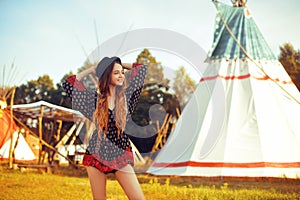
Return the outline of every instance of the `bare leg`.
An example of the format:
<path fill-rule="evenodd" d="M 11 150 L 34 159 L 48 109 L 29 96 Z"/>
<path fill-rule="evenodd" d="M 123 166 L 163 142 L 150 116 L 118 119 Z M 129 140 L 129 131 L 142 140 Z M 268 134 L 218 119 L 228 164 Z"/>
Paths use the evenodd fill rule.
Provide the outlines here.
<path fill-rule="evenodd" d="M 141 188 L 137 178 L 133 169 L 131 165 L 127 165 L 127 166 L 121 169 L 115 173 L 116 178 L 120 184 L 127 196 L 130 200 L 143 200 L 145 199 Z"/>
<path fill-rule="evenodd" d="M 106 200 L 106 175 L 98 170 L 97 168 L 88 166 L 90 167 L 86 167 L 90 183 L 94 200 Z"/>

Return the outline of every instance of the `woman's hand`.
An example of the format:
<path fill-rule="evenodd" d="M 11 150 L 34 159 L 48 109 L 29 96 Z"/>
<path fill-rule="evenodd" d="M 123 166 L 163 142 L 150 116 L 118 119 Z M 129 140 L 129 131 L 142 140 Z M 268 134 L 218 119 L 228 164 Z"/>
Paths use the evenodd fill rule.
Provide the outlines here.
<path fill-rule="evenodd" d="M 133 69 L 132 68 L 132 63 L 122 63 L 123 68 L 129 70 Z"/>

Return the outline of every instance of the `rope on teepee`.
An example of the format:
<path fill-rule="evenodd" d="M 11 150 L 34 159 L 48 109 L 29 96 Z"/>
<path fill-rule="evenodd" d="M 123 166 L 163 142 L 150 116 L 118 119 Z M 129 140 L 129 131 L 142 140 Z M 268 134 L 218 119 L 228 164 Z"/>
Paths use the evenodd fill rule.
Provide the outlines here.
<path fill-rule="evenodd" d="M 252 62 L 260 69 L 265 76 L 266 76 L 272 81 L 281 89 L 291 98 L 299 104 L 300 104 L 300 101 L 290 93 L 286 90 L 278 83 L 269 76 L 261 66 L 257 63 L 255 61 L 251 56 L 240 43 L 234 35 L 230 29 L 228 25 L 224 19 L 217 6 L 217 10 L 218 14 L 219 15 L 227 30 L 231 36 L 241 49 L 244 53 L 249 59 Z"/>

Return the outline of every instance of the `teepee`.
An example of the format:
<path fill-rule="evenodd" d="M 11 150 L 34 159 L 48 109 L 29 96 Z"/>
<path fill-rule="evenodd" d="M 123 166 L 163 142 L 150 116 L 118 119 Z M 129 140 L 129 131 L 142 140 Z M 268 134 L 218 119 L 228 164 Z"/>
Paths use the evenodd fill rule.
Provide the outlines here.
<path fill-rule="evenodd" d="M 213 43 L 207 58 L 208 66 L 193 95 L 183 111 L 172 134 L 148 170 L 148 173 L 159 175 L 200 176 L 261 177 L 277 177 L 300 178 L 300 126 L 299 122 L 300 116 L 300 96 L 299 92 L 282 66 L 270 49 L 246 7 L 232 7 L 218 2 L 214 2 L 217 12 Z"/>
<path fill-rule="evenodd" d="M 34 154 L 32 150 L 26 141 L 22 133 L 18 133 L 19 129 L 15 123 L 14 121 L 10 122 L 10 114 L 8 110 L 6 110 L 0 109 L 0 128 L 1 126 L 0 133 L 0 160 L 9 160 L 9 153 L 10 149 L 12 149 L 14 156 L 13 155 L 14 161 L 35 161 L 36 159 Z M 12 127 L 11 125 L 12 130 L 10 130 L 10 123 L 12 123 Z M 12 145 L 12 148 L 9 147 Z M 2 101 L 0 100 L 0 102 L 4 102 Z"/>
<path fill-rule="evenodd" d="M 14 95 L 15 89 L 12 85 L 12 81 L 16 80 L 14 77 L 18 69 L 14 66 L 14 62 L 10 67 L 0 66 L 0 70 L 3 75 L 0 85 L 0 160 L 9 160 L 9 165 L 11 168 L 14 161 L 35 161 L 35 156 L 32 150 L 29 145 L 20 131 L 20 129 L 17 125 L 13 119 L 12 107 L 9 108 L 9 106 L 12 106 Z M 11 103 L 8 107 L 7 103 L 8 98 L 11 102 Z"/>
<path fill-rule="evenodd" d="M 14 131 L 14 136 L 8 139 L 0 149 L 0 160 L 8 160 L 9 158 L 9 153 L 11 143 L 12 145 L 13 145 L 14 157 L 14 161 L 20 161 L 24 162 L 25 161 L 27 162 L 32 161 L 36 161 L 36 158 L 32 150 L 26 141 L 24 137 L 21 133 L 15 132 Z M 11 139 L 13 139 L 12 144 L 11 141 Z"/>

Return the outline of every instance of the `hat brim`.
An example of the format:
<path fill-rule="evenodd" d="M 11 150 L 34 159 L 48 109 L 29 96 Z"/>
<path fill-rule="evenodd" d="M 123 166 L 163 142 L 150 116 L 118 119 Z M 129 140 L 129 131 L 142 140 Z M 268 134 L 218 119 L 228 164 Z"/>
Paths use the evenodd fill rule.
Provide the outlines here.
<path fill-rule="evenodd" d="M 119 63 L 122 65 L 121 59 L 119 57 L 113 56 L 115 57 L 104 57 L 98 64 L 96 70 L 96 74 L 98 78 L 101 78 L 103 74 L 108 67 L 109 66 L 113 63 L 117 61 Z"/>

